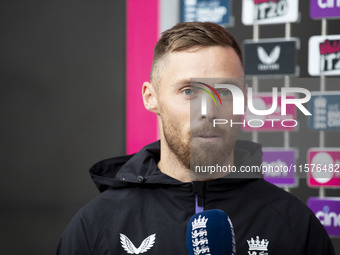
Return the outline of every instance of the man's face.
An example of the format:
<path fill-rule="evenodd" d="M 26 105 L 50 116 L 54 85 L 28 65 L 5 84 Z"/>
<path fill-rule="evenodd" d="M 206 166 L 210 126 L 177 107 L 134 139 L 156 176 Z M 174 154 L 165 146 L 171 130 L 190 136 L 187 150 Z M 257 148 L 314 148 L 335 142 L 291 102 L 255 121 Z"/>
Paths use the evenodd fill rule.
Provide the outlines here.
<path fill-rule="evenodd" d="M 190 168 L 190 163 L 196 165 L 209 165 L 218 163 L 221 164 L 226 160 L 233 156 L 233 148 L 238 132 L 238 128 L 227 125 L 213 127 L 212 121 L 214 118 L 233 119 L 234 123 L 240 121 L 241 116 L 233 116 L 232 111 L 232 97 L 228 91 L 219 91 L 223 106 L 214 104 L 213 100 L 208 95 L 207 102 L 207 114 L 202 117 L 201 110 L 201 96 L 204 90 L 196 88 L 191 79 L 200 77 L 199 81 L 203 81 L 209 85 L 214 87 L 214 84 L 208 84 L 213 78 L 221 83 L 231 83 L 223 80 L 233 78 L 239 81 L 237 85 L 243 90 L 244 86 L 241 80 L 243 81 L 244 73 L 241 63 L 237 55 L 233 49 L 229 47 L 211 46 L 170 53 L 163 61 L 165 61 L 157 91 L 159 110 L 160 129 L 163 142 L 167 143 L 169 148 L 173 153 L 185 167 Z"/>

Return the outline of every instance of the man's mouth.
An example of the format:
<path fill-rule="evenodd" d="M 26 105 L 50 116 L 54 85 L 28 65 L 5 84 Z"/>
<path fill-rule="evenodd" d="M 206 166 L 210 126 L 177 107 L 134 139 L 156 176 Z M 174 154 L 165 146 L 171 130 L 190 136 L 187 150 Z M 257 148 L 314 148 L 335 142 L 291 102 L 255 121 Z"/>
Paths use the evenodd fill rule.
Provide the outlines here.
<path fill-rule="evenodd" d="M 203 138 L 216 138 L 220 136 L 215 135 L 202 135 L 198 137 Z"/>
<path fill-rule="evenodd" d="M 196 139 L 202 141 L 216 141 L 221 138 L 224 137 L 224 133 L 223 130 L 216 129 L 202 128 L 201 129 L 195 130 L 191 130 L 190 134 L 191 138 L 192 139 Z"/>
<path fill-rule="evenodd" d="M 212 140 L 217 139 L 221 137 L 221 135 L 217 134 L 200 134 L 196 136 L 194 136 L 202 140 Z"/>

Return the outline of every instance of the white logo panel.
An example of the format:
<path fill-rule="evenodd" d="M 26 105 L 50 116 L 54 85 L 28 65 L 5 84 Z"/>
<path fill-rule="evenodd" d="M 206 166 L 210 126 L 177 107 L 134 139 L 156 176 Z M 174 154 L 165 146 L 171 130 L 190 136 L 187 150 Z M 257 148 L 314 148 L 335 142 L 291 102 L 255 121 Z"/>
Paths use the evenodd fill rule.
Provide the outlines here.
<path fill-rule="evenodd" d="M 242 11 L 242 22 L 244 25 L 265 24 L 273 24 L 291 22 L 298 22 L 298 0 L 243 0 Z"/>
<path fill-rule="evenodd" d="M 326 36 L 313 36 L 309 39 L 308 60 L 308 70 L 309 74 L 313 76 L 326 75 L 340 75 L 340 35 L 330 35 Z"/>

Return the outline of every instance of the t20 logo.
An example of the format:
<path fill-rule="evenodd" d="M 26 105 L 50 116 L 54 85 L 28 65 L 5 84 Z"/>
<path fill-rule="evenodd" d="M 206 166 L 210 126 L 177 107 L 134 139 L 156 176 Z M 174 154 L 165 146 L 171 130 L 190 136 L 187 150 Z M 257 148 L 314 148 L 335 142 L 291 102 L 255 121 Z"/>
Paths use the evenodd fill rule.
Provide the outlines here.
<path fill-rule="evenodd" d="M 255 8 L 254 20 L 258 20 L 269 19 L 282 16 L 288 13 L 288 5 L 286 0 L 254 0 Z"/>
<path fill-rule="evenodd" d="M 320 71 L 321 73 L 329 71 L 340 70 L 340 40 L 325 40 L 324 42 L 320 43 Z"/>

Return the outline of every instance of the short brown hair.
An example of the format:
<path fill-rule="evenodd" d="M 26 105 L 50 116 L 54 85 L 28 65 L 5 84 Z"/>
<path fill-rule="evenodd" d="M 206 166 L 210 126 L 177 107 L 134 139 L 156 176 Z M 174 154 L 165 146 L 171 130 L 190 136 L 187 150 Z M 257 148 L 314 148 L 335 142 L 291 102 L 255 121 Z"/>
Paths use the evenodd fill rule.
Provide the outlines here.
<path fill-rule="evenodd" d="M 182 22 L 163 32 L 161 37 L 154 48 L 154 54 L 150 78 L 151 82 L 157 80 L 157 78 L 159 70 L 156 70 L 160 59 L 167 54 L 173 52 L 186 50 L 195 47 L 220 46 L 233 48 L 238 56 L 243 67 L 243 62 L 242 53 L 239 45 L 233 36 L 222 27 L 214 23 L 206 22 Z"/>

